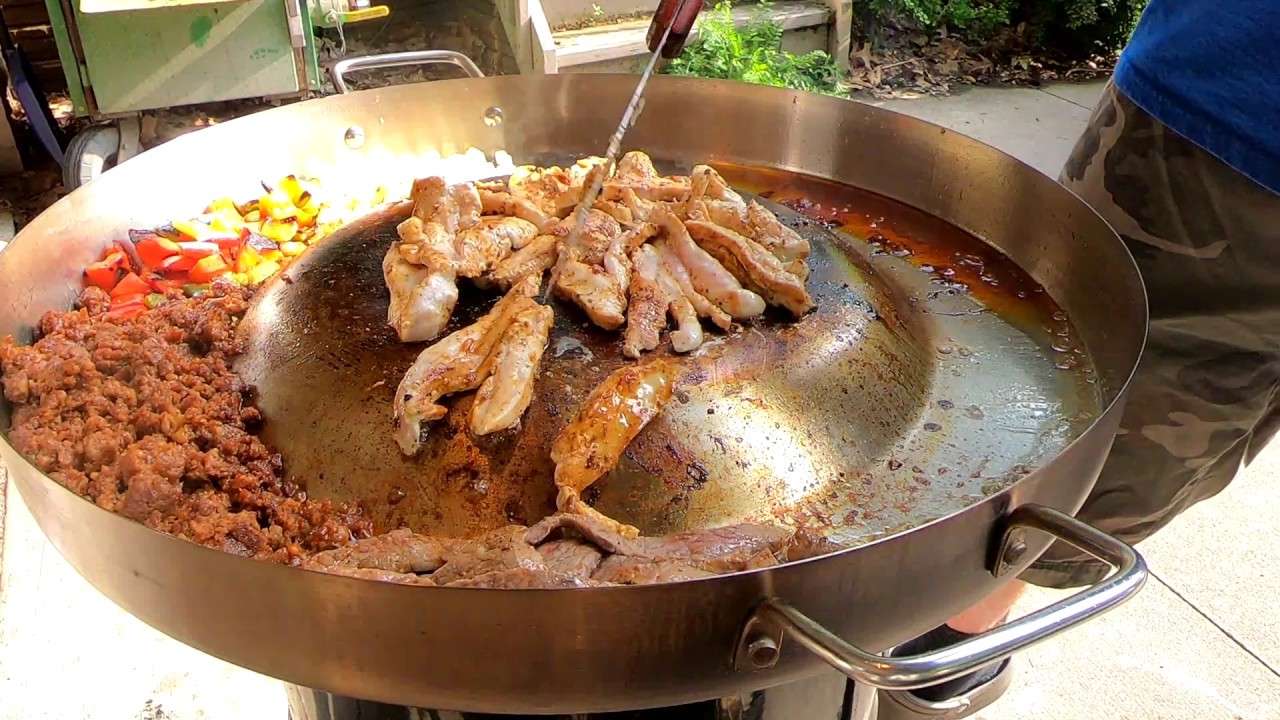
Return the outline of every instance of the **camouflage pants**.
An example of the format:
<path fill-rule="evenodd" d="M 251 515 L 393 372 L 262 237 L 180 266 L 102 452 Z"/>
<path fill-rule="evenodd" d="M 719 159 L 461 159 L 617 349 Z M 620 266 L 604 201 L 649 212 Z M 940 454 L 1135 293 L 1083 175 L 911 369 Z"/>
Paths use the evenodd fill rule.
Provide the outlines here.
<path fill-rule="evenodd" d="M 1222 491 L 1271 439 L 1280 424 L 1280 234 L 1280 197 L 1255 183 L 1165 127 L 1109 85 L 1060 175 L 1060 181 L 1096 209 L 1122 237 L 1139 265 L 1149 296 L 1151 322 L 1145 355 L 1136 374 L 1119 433 L 1098 483 L 1077 517 L 1127 542 L 1137 543 L 1160 529 L 1185 509 Z M 1037 585 L 1063 588 L 1097 582 L 1109 568 L 1058 542 L 1021 578 Z"/>

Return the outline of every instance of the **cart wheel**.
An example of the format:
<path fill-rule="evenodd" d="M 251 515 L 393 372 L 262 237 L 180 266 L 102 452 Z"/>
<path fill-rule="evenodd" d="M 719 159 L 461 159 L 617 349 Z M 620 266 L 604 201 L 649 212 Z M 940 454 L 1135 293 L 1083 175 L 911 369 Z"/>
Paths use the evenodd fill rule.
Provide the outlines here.
<path fill-rule="evenodd" d="M 120 143 L 120 133 L 114 125 L 96 125 L 85 129 L 74 137 L 69 144 L 64 156 L 63 167 L 63 177 L 64 187 L 70 191 L 94 179 L 116 165 Z"/>

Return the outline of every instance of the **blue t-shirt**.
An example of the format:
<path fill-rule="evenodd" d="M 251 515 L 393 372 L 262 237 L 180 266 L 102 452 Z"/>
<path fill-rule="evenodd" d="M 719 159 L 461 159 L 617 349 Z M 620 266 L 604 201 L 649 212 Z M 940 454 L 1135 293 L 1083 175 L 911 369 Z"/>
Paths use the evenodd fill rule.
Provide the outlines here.
<path fill-rule="evenodd" d="M 1280 193 L 1280 0 L 1151 0 L 1121 57 L 1114 76 L 1115 86 L 1137 105 L 1181 135 L 1273 192 Z"/>

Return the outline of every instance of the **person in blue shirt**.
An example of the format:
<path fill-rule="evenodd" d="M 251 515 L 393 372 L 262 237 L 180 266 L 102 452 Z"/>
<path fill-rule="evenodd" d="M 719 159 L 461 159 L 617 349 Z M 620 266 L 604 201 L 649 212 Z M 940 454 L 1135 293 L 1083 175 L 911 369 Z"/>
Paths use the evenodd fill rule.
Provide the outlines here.
<path fill-rule="evenodd" d="M 1140 268 L 1149 297 L 1150 334 L 1111 453 L 1079 518 L 1125 541 L 1136 543 L 1152 535 L 1189 507 L 1222 491 L 1271 439 L 1280 425 L 1280 102 L 1280 0 L 1150 0 L 1059 180 L 1098 211 L 1124 240 Z M 1111 569 L 1072 547 L 1061 543 L 1051 547 L 1027 572 L 976 607 L 892 652 L 899 657 L 948 646 L 1002 623 L 1028 583 L 1055 588 L 1079 587 L 1100 581 Z M 948 718 L 970 715 L 997 698 L 1008 682 L 1007 661 L 958 680 L 910 692 L 882 694 L 880 718 L 940 717 L 937 711 L 963 698 L 969 709 Z"/>

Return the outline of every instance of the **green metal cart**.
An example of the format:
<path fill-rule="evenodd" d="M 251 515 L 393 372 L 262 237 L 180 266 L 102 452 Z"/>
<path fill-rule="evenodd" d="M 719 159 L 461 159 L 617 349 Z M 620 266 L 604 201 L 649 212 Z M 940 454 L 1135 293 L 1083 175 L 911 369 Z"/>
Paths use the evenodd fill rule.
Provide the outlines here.
<path fill-rule="evenodd" d="M 63 154 L 64 182 L 69 189 L 89 181 L 108 168 L 140 152 L 140 115 L 143 111 L 235 99 L 300 97 L 321 91 L 323 81 L 320 69 L 317 30 L 388 15 L 386 6 L 370 6 L 367 0 L 45 0 L 75 114 L 96 121 L 69 142 Z"/>

